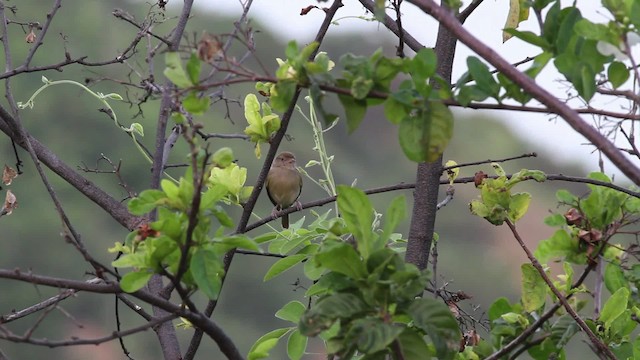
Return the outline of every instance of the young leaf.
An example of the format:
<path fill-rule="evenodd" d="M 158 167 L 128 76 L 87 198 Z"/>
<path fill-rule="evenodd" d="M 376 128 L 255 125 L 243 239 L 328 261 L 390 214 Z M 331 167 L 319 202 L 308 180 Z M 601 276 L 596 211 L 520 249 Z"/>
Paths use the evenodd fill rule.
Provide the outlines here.
<path fill-rule="evenodd" d="M 337 201 L 339 210 L 345 220 L 348 230 L 355 238 L 360 254 L 366 259 L 372 251 L 373 239 L 372 225 L 373 221 L 373 208 L 368 198 L 361 189 L 353 188 L 341 184 L 337 189 L 338 196 Z"/>
<path fill-rule="evenodd" d="M 303 260 L 308 257 L 306 254 L 297 254 L 295 255 L 291 255 L 286 257 L 279 260 L 271 266 L 265 275 L 262 281 L 267 281 L 279 275 L 299 263 Z"/>
<path fill-rule="evenodd" d="M 191 92 L 183 101 L 182 105 L 186 111 L 194 115 L 202 115 L 208 111 L 210 106 L 210 99 L 208 96 L 198 97 L 196 92 Z"/>
<path fill-rule="evenodd" d="M 619 261 L 613 261 L 606 264 L 604 275 L 605 286 L 606 286 L 610 293 L 614 293 L 621 288 L 625 287 L 628 288 L 630 283 L 625 279 L 624 273 L 621 268 Z"/>
<path fill-rule="evenodd" d="M 514 223 L 516 222 L 525 215 L 531 200 L 531 195 L 528 193 L 517 193 L 512 195 L 509 204 L 509 209 L 508 213 L 509 217 Z"/>
<path fill-rule="evenodd" d="M 201 62 L 196 53 L 197 52 L 192 52 L 191 56 L 186 65 L 187 72 L 189 76 L 189 78 L 192 83 L 197 85 L 199 82 L 199 78 L 201 67 Z"/>
<path fill-rule="evenodd" d="M 507 298 L 501 297 L 496 300 L 490 307 L 488 311 L 488 317 L 490 321 L 494 321 L 498 319 L 505 314 L 513 311 L 513 308 Z"/>
<path fill-rule="evenodd" d="M 163 199 L 166 199 L 166 195 L 163 191 L 152 189 L 141 191 L 138 197 L 131 199 L 128 204 L 128 208 L 130 212 L 134 215 L 143 215 L 156 208 Z"/>
<path fill-rule="evenodd" d="M 406 198 L 402 195 L 393 199 L 384 217 L 383 233 L 378 240 L 378 243 L 374 250 L 375 251 L 381 248 L 386 245 L 386 242 L 391 234 L 399 223 L 404 219 L 405 215 L 406 205 Z"/>
<path fill-rule="evenodd" d="M 172 83 L 181 88 L 188 88 L 193 86 L 193 84 L 189 78 L 187 74 L 183 68 L 181 63 L 180 54 L 176 52 L 167 52 L 165 55 L 165 63 L 166 67 L 164 71 L 164 74 Z"/>
<path fill-rule="evenodd" d="M 291 301 L 285 305 L 279 310 L 276 312 L 275 316 L 280 319 L 287 321 L 292 322 L 297 324 L 304 313 L 306 309 L 305 305 L 298 301 Z"/>
<path fill-rule="evenodd" d="M 297 360 L 301 359 L 305 351 L 307 346 L 308 338 L 300 333 L 300 331 L 296 329 L 296 330 L 292 331 L 289 337 L 287 344 L 287 354 L 291 360 Z"/>
<path fill-rule="evenodd" d="M 550 237 L 540 242 L 534 253 L 535 256 L 540 262 L 545 263 L 552 258 L 559 257 L 569 257 L 580 252 L 578 241 L 574 239 L 564 230 L 558 230 Z"/>
<path fill-rule="evenodd" d="M 485 64 L 476 57 L 467 57 L 467 64 L 470 73 L 475 81 L 478 88 L 484 92 L 497 99 L 500 90 L 500 86 L 493 77 L 486 64 Z"/>
<path fill-rule="evenodd" d="M 280 328 L 272 331 L 260 337 L 254 344 L 251 348 L 247 357 L 250 360 L 255 360 L 265 358 L 269 356 L 269 351 L 276 345 L 280 338 L 287 334 L 292 328 Z"/>
<path fill-rule="evenodd" d="M 526 263 L 521 266 L 522 278 L 522 302 L 524 306 L 524 310 L 528 312 L 533 312 L 539 309 L 544 305 L 547 291 L 547 285 L 533 265 L 528 263 Z"/>
<path fill-rule="evenodd" d="M 291 79 L 287 79 L 278 81 L 271 90 L 271 104 L 274 109 L 278 111 L 283 112 L 287 110 L 296 92 L 297 83 Z"/>
<path fill-rule="evenodd" d="M 614 292 L 604 305 L 602 310 L 600 314 L 599 321 L 603 322 L 605 329 L 609 329 L 614 321 L 621 315 L 624 313 L 627 308 L 630 292 L 626 287 L 623 287 Z"/>
<path fill-rule="evenodd" d="M 216 253 L 210 248 L 197 248 L 192 257 L 190 264 L 190 271 L 199 289 L 211 300 L 216 300 L 222 284 L 221 281 L 222 275 L 224 272 L 222 265 Z"/>
<path fill-rule="evenodd" d="M 120 286 L 123 291 L 128 293 L 132 293 L 144 287 L 152 277 L 153 273 L 146 271 L 135 271 L 127 273 L 123 276 L 120 282 Z"/>
<path fill-rule="evenodd" d="M 345 111 L 348 132 L 351 133 L 358 127 L 364 118 L 367 110 L 366 100 L 359 100 L 355 98 L 348 95 L 339 95 L 338 97 Z"/>
<path fill-rule="evenodd" d="M 607 73 L 608 75 L 608 79 L 611 83 L 614 88 L 617 88 L 624 84 L 628 80 L 630 76 L 630 72 L 627 68 L 625 64 L 620 62 L 614 61 L 609 65 Z"/>

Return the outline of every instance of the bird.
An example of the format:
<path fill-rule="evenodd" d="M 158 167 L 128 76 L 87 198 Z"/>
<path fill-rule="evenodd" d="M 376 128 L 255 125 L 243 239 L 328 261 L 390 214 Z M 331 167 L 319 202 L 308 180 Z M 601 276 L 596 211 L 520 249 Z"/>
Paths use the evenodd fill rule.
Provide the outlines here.
<path fill-rule="evenodd" d="M 300 202 L 297 201 L 301 193 L 303 184 L 302 177 L 296 166 L 296 160 L 294 154 L 290 152 L 284 151 L 277 155 L 268 173 L 265 184 L 268 196 L 271 201 L 275 206 L 272 212 L 272 216 L 277 216 L 279 211 L 283 210 L 295 205 L 298 210 L 302 209 Z M 289 219 L 288 214 L 282 215 L 282 228 L 289 228 Z"/>

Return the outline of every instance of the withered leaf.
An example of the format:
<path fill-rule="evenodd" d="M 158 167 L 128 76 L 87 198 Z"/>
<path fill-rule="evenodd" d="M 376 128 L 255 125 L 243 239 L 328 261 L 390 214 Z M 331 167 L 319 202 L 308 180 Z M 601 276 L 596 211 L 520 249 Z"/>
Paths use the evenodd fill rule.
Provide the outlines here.
<path fill-rule="evenodd" d="M 3 167 L 2 181 L 4 185 L 9 185 L 12 183 L 13 179 L 17 177 L 17 171 L 10 167 L 5 164 L 4 169 Z"/>
<path fill-rule="evenodd" d="M 1 212 L 2 214 L 11 215 L 12 211 L 17 207 L 17 199 L 15 195 L 9 190 L 7 190 L 5 197 L 5 201 Z"/>

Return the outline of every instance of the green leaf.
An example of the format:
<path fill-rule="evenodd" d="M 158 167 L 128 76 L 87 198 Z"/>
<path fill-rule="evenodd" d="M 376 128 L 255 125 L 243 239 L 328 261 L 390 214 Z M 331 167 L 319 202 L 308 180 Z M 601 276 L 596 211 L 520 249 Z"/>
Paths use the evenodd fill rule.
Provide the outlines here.
<path fill-rule="evenodd" d="M 449 359 L 453 359 L 459 348 L 459 340 L 461 336 L 457 322 L 446 305 L 440 301 L 435 299 L 422 298 L 416 300 L 409 306 L 408 313 L 411 317 L 415 325 L 427 333 L 431 339 L 436 349 L 437 358 L 442 360 Z"/>
<path fill-rule="evenodd" d="M 291 255 L 286 257 L 279 260 L 271 266 L 265 275 L 262 281 L 267 281 L 281 274 L 294 266 L 299 263 L 306 258 L 307 258 L 307 254 L 299 254 L 295 255 Z"/>
<path fill-rule="evenodd" d="M 605 286 L 606 286 L 610 293 L 614 293 L 621 288 L 629 288 L 629 283 L 626 279 L 620 265 L 619 261 L 608 262 L 605 268 L 604 277 Z"/>
<path fill-rule="evenodd" d="M 163 73 L 172 83 L 181 88 L 188 88 L 193 86 L 193 82 L 189 78 L 182 66 L 179 52 L 167 52 L 165 55 L 165 63 L 166 67 Z"/>
<path fill-rule="evenodd" d="M 210 248 L 196 248 L 196 249 L 192 256 L 190 264 L 190 270 L 195 282 L 200 290 L 211 300 L 217 299 L 219 293 L 222 285 L 222 276 L 224 272 L 224 269 L 215 251 Z"/>
<path fill-rule="evenodd" d="M 548 262 L 551 258 L 560 257 L 570 257 L 575 254 L 581 253 L 577 240 L 572 238 L 565 230 L 558 230 L 549 238 L 541 241 L 534 253 L 535 257 L 542 263 Z"/>
<path fill-rule="evenodd" d="M 369 317 L 367 318 L 357 319 L 349 324 L 349 329 L 345 335 L 345 339 L 348 343 L 355 344 L 358 350 L 365 354 L 373 354 L 383 350 L 397 338 L 405 327 L 394 324 L 386 323 L 381 319 L 377 317 L 373 318 Z"/>
<path fill-rule="evenodd" d="M 469 72 L 475 81 L 478 88 L 484 92 L 495 98 L 499 97 L 500 86 L 493 77 L 488 68 L 482 61 L 475 57 L 467 57 L 467 64 Z"/>
<path fill-rule="evenodd" d="M 276 83 L 272 89 L 270 98 L 272 107 L 276 110 L 282 112 L 286 111 L 290 105 L 296 92 L 297 84 L 295 81 L 286 79 L 288 80 L 281 80 Z"/>
<path fill-rule="evenodd" d="M 509 303 L 508 299 L 501 297 L 496 300 L 490 307 L 488 311 L 488 317 L 490 321 L 494 321 L 502 316 L 502 315 L 513 311 L 513 307 Z"/>
<path fill-rule="evenodd" d="M 426 80 L 434 75 L 437 61 L 435 54 L 432 49 L 424 48 L 417 52 L 414 58 L 409 61 L 408 66 L 415 88 L 424 98 L 428 98 L 430 94 L 431 89 Z"/>
<path fill-rule="evenodd" d="M 627 308 L 630 292 L 626 287 L 622 287 L 612 294 L 612 296 L 608 299 L 604 305 L 599 317 L 599 321 L 603 322 L 606 330 L 610 329 L 612 324 L 618 317 L 624 313 Z"/>
<path fill-rule="evenodd" d="M 408 114 L 406 105 L 399 101 L 395 99 L 393 95 L 388 96 L 384 103 L 384 112 L 385 116 L 391 123 L 395 124 L 399 124 L 403 118 L 405 118 Z"/>
<path fill-rule="evenodd" d="M 292 322 L 297 324 L 302 316 L 306 310 L 306 306 L 298 301 L 291 301 L 285 305 L 279 310 L 276 312 L 275 316 L 280 319 L 287 321 Z"/>
<path fill-rule="evenodd" d="M 191 56 L 186 65 L 187 72 L 189 76 L 189 78 L 192 83 L 197 85 L 199 82 L 199 78 L 201 67 L 201 62 L 196 53 L 197 52 L 192 52 Z"/>
<path fill-rule="evenodd" d="M 547 285 L 533 265 L 529 263 L 526 263 L 521 266 L 522 282 L 522 301 L 525 311 L 530 312 L 534 312 L 544 306 L 547 292 Z"/>
<path fill-rule="evenodd" d="M 374 247 L 373 252 L 385 246 L 387 241 L 392 233 L 400 222 L 405 218 L 406 204 L 406 200 L 403 195 L 397 197 L 393 199 L 385 214 L 384 219 L 383 232 L 378 241 L 378 245 Z"/>
<path fill-rule="evenodd" d="M 296 328 L 290 335 L 287 344 L 287 352 L 289 359 L 294 360 L 298 360 L 302 358 L 306 349 L 307 345 L 308 338 L 300 333 Z"/>
<path fill-rule="evenodd" d="M 580 331 L 580 328 L 575 321 L 570 315 L 565 314 L 559 317 L 556 322 L 552 325 L 551 330 L 551 336 L 553 341 L 558 348 L 563 348 L 571 339 L 574 335 Z"/>
<path fill-rule="evenodd" d="M 194 115 L 202 115 L 206 113 L 209 109 L 210 105 L 210 98 L 207 96 L 198 97 L 197 92 L 192 92 L 183 100 L 182 104 L 185 110 L 190 113 Z"/>
<path fill-rule="evenodd" d="M 235 159 L 232 148 L 227 147 L 222 147 L 215 152 L 212 156 L 212 160 L 215 165 L 219 167 L 224 168 L 228 167 Z"/>
<path fill-rule="evenodd" d="M 130 200 L 128 204 L 128 208 L 131 214 L 140 216 L 145 214 L 156 208 L 163 199 L 166 199 L 166 195 L 163 191 L 152 189 L 142 191 L 137 197 Z"/>
<path fill-rule="evenodd" d="M 566 221 L 565 217 L 561 214 L 552 214 L 545 217 L 544 222 L 547 226 L 556 227 L 566 225 Z"/>
<path fill-rule="evenodd" d="M 581 96 L 582 96 L 588 103 L 595 93 L 596 89 L 595 76 L 596 75 L 589 65 L 582 65 L 580 71 L 580 75 L 579 82 L 575 81 L 573 83 L 576 87 L 576 89 Z"/>
<path fill-rule="evenodd" d="M 608 27 L 604 24 L 594 23 L 586 19 L 581 19 L 575 23 L 574 29 L 575 33 L 586 38 L 595 40 L 608 41 L 614 40 L 612 38 L 612 34 Z"/>
<path fill-rule="evenodd" d="M 291 328 L 280 328 L 272 331 L 260 337 L 254 344 L 251 348 L 247 357 L 249 360 L 253 360 L 265 358 L 269 356 L 269 351 L 277 344 L 278 340 L 290 331 L 291 331 Z"/>
<path fill-rule="evenodd" d="M 362 313 L 368 308 L 361 298 L 351 293 L 339 293 L 328 296 L 326 296 L 318 300 L 314 306 L 304 314 L 300 321 L 299 326 L 300 331 L 303 335 L 310 336 L 314 336 L 329 328 L 337 318 L 347 319 Z"/>
<path fill-rule="evenodd" d="M 514 223 L 516 222 L 525 215 L 528 209 L 531 199 L 531 195 L 528 193 L 517 193 L 512 195 L 509 204 L 508 216 Z"/>
<path fill-rule="evenodd" d="M 434 355 L 431 350 L 426 344 L 422 336 L 412 329 L 406 329 L 397 337 L 399 351 L 401 352 L 404 360 L 421 360 L 432 357 Z"/>
<path fill-rule="evenodd" d="M 563 349 L 558 348 L 551 339 L 548 338 L 543 340 L 540 344 L 533 346 L 528 350 L 529 355 L 536 360 L 546 360 L 552 358 L 560 359 L 564 359 L 563 353 Z"/>
<path fill-rule="evenodd" d="M 578 203 L 577 202 L 578 198 L 567 190 L 563 189 L 561 189 L 556 192 L 556 197 L 559 202 L 569 205 L 573 205 Z"/>
<path fill-rule="evenodd" d="M 361 100 L 365 99 L 371 90 L 373 88 L 374 84 L 373 80 L 361 77 L 358 77 L 352 81 L 350 91 L 353 98 L 357 100 Z"/>
<path fill-rule="evenodd" d="M 326 242 L 321 249 L 319 253 L 315 255 L 314 259 L 317 264 L 332 271 L 334 271 L 348 276 L 354 279 L 363 279 L 366 275 L 366 268 L 362 260 L 354 248 L 347 243 L 340 241 L 334 242 Z"/>
<path fill-rule="evenodd" d="M 345 111 L 348 132 L 351 133 L 358 127 L 364 118 L 367 110 L 366 100 L 359 100 L 347 95 L 337 95 Z"/>
<path fill-rule="evenodd" d="M 148 271 L 136 271 L 127 273 L 123 276 L 120 282 L 120 287 L 123 291 L 128 293 L 132 293 L 139 290 L 145 286 L 153 275 L 153 273 Z"/>
<path fill-rule="evenodd" d="M 624 63 L 615 61 L 609 65 L 608 70 L 608 79 L 611 83 L 614 88 L 617 88 L 624 84 L 630 77 L 630 72 Z"/>
<path fill-rule="evenodd" d="M 426 109 L 423 110 L 414 116 L 407 116 L 400 122 L 399 131 L 400 144 L 406 156 L 411 160 L 417 162 L 431 162 L 437 160 L 446 147 L 453 134 L 453 116 L 450 110 L 446 106 L 439 102 L 430 102 Z"/>
<path fill-rule="evenodd" d="M 362 190 L 343 185 L 337 187 L 338 198 L 337 196 L 337 202 L 340 213 L 345 221 L 349 232 L 353 234 L 356 241 L 359 253 L 366 259 L 373 250 L 373 241 L 374 235 L 372 230 L 373 218 L 373 208 L 367 196 Z"/>
<path fill-rule="evenodd" d="M 506 28 L 502 31 L 507 34 L 513 36 L 528 43 L 541 48 L 542 49 L 548 49 L 552 46 L 546 41 L 546 39 L 530 31 L 520 31 L 513 28 Z"/>
<path fill-rule="evenodd" d="M 224 252 L 237 248 L 250 250 L 258 252 L 260 251 L 260 249 L 255 241 L 243 235 L 236 235 L 232 236 L 227 236 L 223 237 L 220 241 L 215 244 L 217 245 L 219 244 L 224 245 Z"/>

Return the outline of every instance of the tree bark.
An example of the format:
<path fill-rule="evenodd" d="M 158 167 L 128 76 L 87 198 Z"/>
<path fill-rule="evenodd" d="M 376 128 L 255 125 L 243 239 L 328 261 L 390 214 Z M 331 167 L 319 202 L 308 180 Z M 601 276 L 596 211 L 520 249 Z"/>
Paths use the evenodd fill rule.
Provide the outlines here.
<path fill-rule="evenodd" d="M 434 232 L 439 189 L 439 181 L 442 171 L 442 156 L 434 162 L 418 164 L 416 182 L 416 187 L 414 191 L 414 203 L 405 258 L 406 262 L 414 264 L 421 270 L 427 268 Z M 446 81 L 451 82 L 453 62 L 457 40 L 455 36 L 443 26 L 439 25 L 435 51 L 438 60 L 436 73 Z"/>

